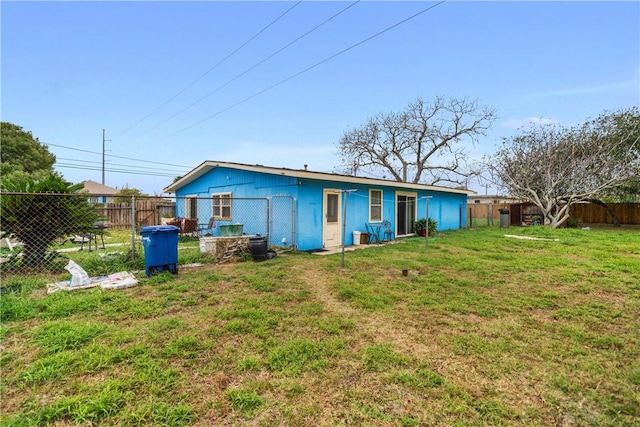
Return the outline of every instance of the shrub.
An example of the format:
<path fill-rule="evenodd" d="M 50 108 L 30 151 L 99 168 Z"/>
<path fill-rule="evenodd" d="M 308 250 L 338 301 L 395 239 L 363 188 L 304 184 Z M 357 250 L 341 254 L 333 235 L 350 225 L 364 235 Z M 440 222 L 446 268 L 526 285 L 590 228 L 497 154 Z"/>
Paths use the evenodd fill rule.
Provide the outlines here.
<path fill-rule="evenodd" d="M 416 234 L 424 236 L 427 230 L 427 221 L 426 217 L 421 219 L 417 220 L 414 224 Z M 435 233 L 437 229 L 437 221 L 429 217 L 428 222 L 428 232 L 430 235 Z"/>

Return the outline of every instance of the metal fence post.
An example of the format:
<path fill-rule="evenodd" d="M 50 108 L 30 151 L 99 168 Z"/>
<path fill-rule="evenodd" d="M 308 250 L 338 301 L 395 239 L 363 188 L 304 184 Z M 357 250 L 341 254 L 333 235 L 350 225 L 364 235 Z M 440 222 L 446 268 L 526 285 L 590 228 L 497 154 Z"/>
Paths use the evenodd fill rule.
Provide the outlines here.
<path fill-rule="evenodd" d="M 342 227 L 342 257 L 341 266 L 345 268 L 345 253 L 346 223 L 347 207 L 348 195 L 353 192 L 357 192 L 357 189 L 351 189 L 349 190 L 342 190 L 338 191 L 341 192 L 343 197 L 343 204 Z"/>
<path fill-rule="evenodd" d="M 267 238 L 268 240 L 267 243 L 269 247 L 273 238 L 272 233 L 273 235 L 273 228 L 271 211 L 272 207 L 272 197 L 268 197 L 265 199 L 266 203 L 266 207 L 267 227 Z"/>
<path fill-rule="evenodd" d="M 296 198 L 295 198 L 291 196 L 291 203 L 292 208 L 291 212 L 292 216 L 291 218 L 292 222 L 292 241 L 293 247 L 296 251 L 297 249 L 297 223 L 296 225 L 297 214 L 296 210 L 297 202 Z"/>
<path fill-rule="evenodd" d="M 135 244 L 136 226 L 135 222 L 136 217 L 135 200 L 135 195 L 131 195 L 131 242 L 132 260 L 135 260 L 136 256 Z"/>

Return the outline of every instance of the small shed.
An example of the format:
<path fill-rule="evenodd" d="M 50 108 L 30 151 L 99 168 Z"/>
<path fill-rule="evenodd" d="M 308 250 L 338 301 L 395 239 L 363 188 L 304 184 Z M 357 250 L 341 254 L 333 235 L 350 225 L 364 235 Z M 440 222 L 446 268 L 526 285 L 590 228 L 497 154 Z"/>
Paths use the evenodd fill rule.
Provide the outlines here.
<path fill-rule="evenodd" d="M 513 226 L 518 226 L 541 225 L 544 223 L 544 216 L 542 212 L 535 204 L 528 202 L 510 204 L 510 224 Z"/>

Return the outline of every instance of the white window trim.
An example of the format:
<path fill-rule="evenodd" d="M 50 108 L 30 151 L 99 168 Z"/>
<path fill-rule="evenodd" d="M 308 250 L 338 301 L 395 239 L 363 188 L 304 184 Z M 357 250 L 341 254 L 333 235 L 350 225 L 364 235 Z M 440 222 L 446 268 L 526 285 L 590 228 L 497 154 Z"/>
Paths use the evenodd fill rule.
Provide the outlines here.
<path fill-rule="evenodd" d="M 383 209 L 384 201 L 383 196 L 384 198 L 384 194 L 383 190 L 379 189 L 369 189 L 369 203 L 368 201 L 369 218 L 368 222 L 382 222 L 383 220 L 383 214 L 384 210 Z M 375 191 L 380 193 L 380 218 L 375 218 L 375 220 L 372 216 L 372 211 L 373 203 L 372 205 L 373 198 L 371 193 Z"/>
<path fill-rule="evenodd" d="M 216 220 L 231 221 L 233 216 L 233 208 L 232 210 L 233 201 L 232 192 L 222 192 L 220 193 L 211 193 L 212 202 L 211 207 L 212 205 L 212 215 Z M 221 204 L 219 205 L 220 211 L 220 215 L 216 215 L 215 209 L 216 207 L 216 198 L 219 198 L 219 200 L 224 200 L 222 196 L 228 196 L 229 204 L 229 217 L 222 216 L 222 211 L 223 205 Z"/>

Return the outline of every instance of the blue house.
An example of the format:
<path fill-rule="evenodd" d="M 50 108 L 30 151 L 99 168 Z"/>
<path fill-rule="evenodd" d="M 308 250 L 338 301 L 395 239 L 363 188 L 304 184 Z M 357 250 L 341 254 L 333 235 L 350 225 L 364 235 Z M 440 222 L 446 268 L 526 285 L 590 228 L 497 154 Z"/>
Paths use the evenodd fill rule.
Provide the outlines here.
<path fill-rule="evenodd" d="M 326 249 L 354 244 L 354 231 L 366 232 L 365 224 L 377 226 L 388 220 L 395 237 L 414 235 L 414 222 L 418 219 L 429 217 L 437 221 L 438 230 L 464 228 L 467 222 L 466 213 L 467 197 L 471 192 L 466 190 L 309 171 L 305 168 L 301 170 L 215 161 L 206 161 L 164 189 L 165 193 L 176 194 L 176 214 L 185 218 L 197 218 L 199 232 L 218 235 L 225 224 L 243 224 L 245 234 L 269 235 L 269 244 L 292 246 L 300 250 Z"/>

